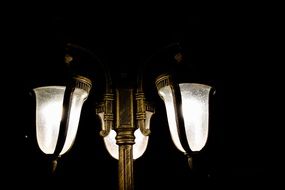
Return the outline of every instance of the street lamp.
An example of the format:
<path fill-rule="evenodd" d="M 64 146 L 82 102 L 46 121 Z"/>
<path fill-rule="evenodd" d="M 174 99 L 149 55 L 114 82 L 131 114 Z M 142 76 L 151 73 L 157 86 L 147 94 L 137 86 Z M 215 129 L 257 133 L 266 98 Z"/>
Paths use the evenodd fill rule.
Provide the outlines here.
<path fill-rule="evenodd" d="M 105 69 L 105 91 L 103 99 L 96 108 L 96 112 L 100 119 L 101 123 L 101 129 L 100 134 L 103 138 L 106 148 L 111 156 L 118 160 L 119 184 L 119 190 L 130 190 L 134 189 L 133 178 L 133 161 L 141 157 L 146 150 L 150 133 L 150 122 L 151 118 L 154 113 L 154 108 L 146 100 L 143 88 L 142 72 L 138 76 L 137 84 L 134 86 L 130 85 L 114 86 L 109 71 Z M 49 86 L 34 88 L 36 100 L 36 121 L 37 141 L 40 148 L 44 153 L 52 156 L 53 162 L 53 172 L 57 163 L 57 159 L 71 148 L 75 138 L 79 122 L 81 109 L 89 94 L 92 84 L 90 79 L 83 74 L 72 71 L 70 76 L 70 80 L 66 86 Z M 168 73 L 158 76 L 155 82 L 159 95 L 163 100 L 165 104 L 169 127 L 172 139 L 176 147 L 187 155 L 191 167 L 191 153 L 200 151 L 207 141 L 208 129 L 209 96 L 211 87 L 206 85 L 194 83 L 176 83 L 172 75 Z M 79 46 L 69 44 L 67 47 L 73 49 L 73 52 L 77 50 L 86 52 L 93 56 L 91 52 Z M 67 64 L 71 64 L 74 60 L 72 53 L 68 53 L 65 60 Z"/>

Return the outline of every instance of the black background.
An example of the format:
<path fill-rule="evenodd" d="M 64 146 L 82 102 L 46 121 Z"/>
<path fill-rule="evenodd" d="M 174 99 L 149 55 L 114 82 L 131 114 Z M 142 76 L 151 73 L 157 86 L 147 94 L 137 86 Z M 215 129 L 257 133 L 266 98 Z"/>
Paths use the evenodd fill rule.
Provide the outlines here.
<path fill-rule="evenodd" d="M 214 14 L 196 14 L 182 4 L 178 4 L 166 6 L 140 5 L 133 6 L 120 4 L 120 6 L 100 5 L 82 9 L 76 6 L 68 7 L 63 6 L 59 10 L 38 8 L 23 9 L 19 7 L 3 17 L 3 42 L 4 50 L 2 62 L 3 87 L 1 91 L 3 119 L 2 149 L 1 153 L 3 172 L 2 180 L 12 186 L 17 185 L 27 188 L 37 188 L 39 183 L 43 186 L 93 188 L 117 189 L 117 161 L 109 156 L 99 135 L 100 124 L 95 112 L 95 102 L 92 94 L 85 103 L 82 111 L 77 138 L 71 150 L 61 158 L 56 175 L 51 177 L 48 172 L 49 163 L 37 146 L 35 136 L 35 100 L 31 92 L 33 88 L 43 83 L 60 81 L 64 75 L 62 52 L 63 45 L 67 42 L 76 43 L 93 51 L 104 64 L 108 64 L 114 78 L 121 76 L 129 77 L 131 81 L 140 66 L 170 44 L 179 42 L 183 50 L 186 66 L 189 70 L 189 78 L 212 85 L 216 88 L 211 115 L 210 132 L 208 141 L 202 152 L 197 156 L 193 172 L 188 168 L 186 157 L 174 147 L 171 140 L 163 103 L 155 91 L 148 92 L 148 98 L 155 104 L 156 112 L 151 121 L 151 134 L 147 150 L 143 156 L 134 162 L 135 189 L 155 189 L 159 188 L 192 189 L 207 187 L 215 187 L 229 189 L 238 186 L 243 187 L 268 185 L 272 187 L 279 185 L 282 179 L 282 135 L 281 130 L 284 125 L 280 122 L 283 106 L 282 78 L 281 62 L 277 57 L 281 50 L 277 50 L 279 26 L 276 17 L 252 13 L 235 16 L 229 11 L 218 16 Z M 150 62 L 149 68 L 158 68 L 155 64 L 163 64 L 163 60 Z M 96 94 L 96 87 L 100 88 L 100 84 L 95 84 L 91 92 Z M 146 78 L 152 75 L 152 70 L 145 72 Z M 155 90 L 153 81 L 147 89 Z M 186 69 L 181 74 L 188 73 Z"/>

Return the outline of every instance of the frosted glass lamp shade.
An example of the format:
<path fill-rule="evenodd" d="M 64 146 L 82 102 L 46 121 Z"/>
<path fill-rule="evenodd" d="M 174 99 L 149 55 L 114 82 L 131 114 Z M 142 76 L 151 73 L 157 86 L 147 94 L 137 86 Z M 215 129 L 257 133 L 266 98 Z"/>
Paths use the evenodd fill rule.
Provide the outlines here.
<path fill-rule="evenodd" d="M 189 83 L 184 83 L 179 85 L 180 87 L 182 99 L 182 111 L 187 138 L 188 143 L 192 151 L 198 151 L 202 149 L 205 145 L 208 137 L 208 131 L 209 109 L 209 94 L 212 87 L 205 85 L 201 84 Z"/>
<path fill-rule="evenodd" d="M 172 140 L 175 145 L 179 151 L 185 152 L 185 150 L 183 148 L 179 139 L 176 117 L 175 112 L 175 108 L 173 94 L 170 86 L 166 86 L 162 88 L 158 90 L 158 92 L 160 96 L 163 100 L 165 104 L 167 117 L 168 119 L 168 123 Z"/>
<path fill-rule="evenodd" d="M 138 129 L 134 132 L 135 138 L 135 144 L 133 146 L 133 153 L 134 159 L 136 159 L 142 156 L 144 153 L 146 149 L 148 144 L 149 136 L 145 136 L 141 131 L 142 130 Z M 148 111 L 146 111 L 145 128 L 146 129 L 150 129 L 150 120 L 152 116 L 155 113 Z"/>
<path fill-rule="evenodd" d="M 55 150 L 57 144 L 59 133 L 60 124 L 62 117 L 63 106 L 63 102 L 65 87 L 61 86 L 47 86 L 33 89 L 35 93 L 36 101 L 36 131 L 37 141 L 40 148 L 45 154 L 53 154 Z M 74 92 L 71 98 L 70 114 L 68 124 L 68 128 L 65 142 L 63 148 L 60 153 L 61 155 L 67 152 L 71 147 L 75 139 L 78 127 L 81 110 L 82 106 L 89 93 L 84 90 L 79 88 L 75 88 Z"/>
<path fill-rule="evenodd" d="M 145 136 L 141 131 L 139 128 L 137 129 L 136 129 L 134 133 L 135 139 L 135 143 L 133 146 L 133 158 L 134 160 L 137 159 L 142 156 L 145 151 L 147 147 L 149 136 Z M 116 143 L 116 139 L 115 138 L 117 134 L 116 134 L 115 130 L 111 129 L 108 135 L 104 137 L 104 140 L 105 146 L 109 154 L 114 158 L 118 160 L 119 158 L 119 147 Z M 145 128 L 148 129 L 150 128 L 150 120 L 154 112 L 146 111 Z M 98 114 L 98 115 L 100 118 L 103 130 L 105 129 L 104 122 L 104 112 Z"/>
<path fill-rule="evenodd" d="M 179 88 L 181 96 L 182 110 L 178 110 L 175 106 L 175 99 L 174 90 L 170 85 L 166 85 L 158 89 L 158 93 L 164 101 L 168 120 L 169 127 L 172 139 L 176 147 L 182 152 L 186 152 L 182 145 L 181 140 L 179 137 L 180 132 L 178 131 L 182 129 L 180 129 L 177 123 L 178 119 L 176 115 L 182 113 L 183 118 L 184 122 L 185 132 L 189 148 L 193 151 L 199 151 L 205 146 L 208 136 L 208 129 L 209 107 L 209 95 L 211 87 L 206 85 L 193 83 L 179 83 Z M 179 113 L 176 113 L 176 109 Z"/>

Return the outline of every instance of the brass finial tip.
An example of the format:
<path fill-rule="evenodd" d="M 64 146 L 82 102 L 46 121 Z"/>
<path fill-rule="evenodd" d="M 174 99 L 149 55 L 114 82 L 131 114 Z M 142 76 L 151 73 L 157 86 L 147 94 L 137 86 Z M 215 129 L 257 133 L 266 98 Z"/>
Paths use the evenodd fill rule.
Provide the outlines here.
<path fill-rule="evenodd" d="M 54 174 L 56 170 L 58 161 L 57 160 L 57 159 L 53 160 L 52 161 L 52 173 Z"/>
<path fill-rule="evenodd" d="M 188 158 L 188 164 L 190 169 L 193 169 L 193 158 L 189 156 L 188 156 L 187 160 Z"/>
<path fill-rule="evenodd" d="M 67 54 L 66 54 L 64 58 L 65 59 L 65 63 L 68 64 L 70 64 L 73 59 L 73 57 L 71 55 Z"/>

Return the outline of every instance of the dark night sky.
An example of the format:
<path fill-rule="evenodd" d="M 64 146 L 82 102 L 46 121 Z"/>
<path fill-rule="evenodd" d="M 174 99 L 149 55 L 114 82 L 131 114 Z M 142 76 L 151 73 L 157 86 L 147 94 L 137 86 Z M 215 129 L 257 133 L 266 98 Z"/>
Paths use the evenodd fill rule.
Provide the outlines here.
<path fill-rule="evenodd" d="M 117 189 L 117 162 L 109 156 L 99 135 L 99 122 L 94 110 L 95 103 L 91 95 L 84 105 L 77 137 L 72 150 L 62 157 L 57 174 L 54 178 L 49 177 L 47 170 L 48 164 L 45 157 L 36 145 L 34 120 L 35 104 L 34 97 L 29 95 L 32 88 L 43 83 L 59 79 L 63 76 L 61 50 L 65 42 L 77 43 L 93 51 L 103 63 L 108 64 L 114 76 L 125 73 L 132 78 L 140 63 L 144 62 L 168 45 L 179 42 L 184 51 L 186 66 L 189 70 L 189 78 L 211 84 L 218 90 L 213 100 L 212 121 L 208 143 L 196 160 L 195 171 L 190 171 L 185 157 L 174 146 L 170 138 L 163 102 L 158 98 L 156 92 L 149 93 L 149 99 L 155 102 L 156 112 L 151 122 L 151 134 L 147 151 L 143 156 L 134 162 L 135 189 L 153 189 L 164 187 L 180 189 L 188 189 L 202 182 L 202 187 L 218 187 L 229 189 L 237 185 L 243 187 L 251 186 L 276 185 L 283 177 L 276 172 L 282 172 L 280 143 L 282 142 L 282 135 L 279 131 L 282 126 L 279 121 L 281 114 L 276 108 L 281 108 L 283 94 L 280 85 L 282 74 L 274 55 L 278 53 L 270 43 L 275 40 L 275 25 L 269 17 L 249 15 L 241 17 L 229 15 L 220 16 L 192 14 L 180 5 L 163 9 L 139 6 L 132 9 L 127 8 L 117 9 L 96 7 L 96 11 L 88 9 L 83 13 L 76 8 L 61 12 L 20 12 L 12 17 L 5 19 L 4 44 L 6 48 L 5 57 L 5 67 L 2 74 L 7 73 L 13 85 L 4 84 L 3 103 L 5 115 L 3 127 L 7 128 L 2 136 L 4 149 L 1 156 L 4 160 L 4 176 L 14 181 L 11 185 L 20 183 L 24 187 L 37 187 L 33 184 L 35 180 L 43 183 L 47 182 L 51 185 L 72 187 L 79 184 L 82 188 L 104 186 L 108 189 Z M 146 72 L 146 76 L 152 76 L 152 70 Z M 150 68 L 156 65 L 152 62 Z"/>

